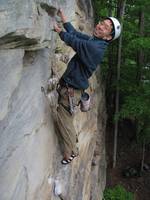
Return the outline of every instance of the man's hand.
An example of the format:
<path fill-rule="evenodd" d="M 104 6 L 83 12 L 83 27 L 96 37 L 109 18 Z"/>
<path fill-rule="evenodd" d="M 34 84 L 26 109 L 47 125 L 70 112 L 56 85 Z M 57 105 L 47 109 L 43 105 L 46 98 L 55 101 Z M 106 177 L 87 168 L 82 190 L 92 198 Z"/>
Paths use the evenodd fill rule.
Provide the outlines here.
<path fill-rule="evenodd" d="M 54 30 L 58 33 L 60 33 L 62 30 L 58 25 L 56 22 L 54 25 Z"/>
<path fill-rule="evenodd" d="M 67 19 L 62 9 L 59 9 L 57 13 L 57 14 L 61 19 L 63 23 L 66 23 L 67 21 Z"/>

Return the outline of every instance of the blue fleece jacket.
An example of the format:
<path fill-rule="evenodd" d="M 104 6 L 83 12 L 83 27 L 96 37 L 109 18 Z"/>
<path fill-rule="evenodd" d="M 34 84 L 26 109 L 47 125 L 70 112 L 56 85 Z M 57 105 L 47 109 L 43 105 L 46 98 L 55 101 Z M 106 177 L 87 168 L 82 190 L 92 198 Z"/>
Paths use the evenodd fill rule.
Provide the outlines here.
<path fill-rule="evenodd" d="M 89 85 L 88 80 L 96 69 L 97 65 L 101 63 L 104 53 L 105 50 L 108 45 L 108 42 L 104 40 L 94 37 L 92 37 L 77 31 L 75 29 L 70 22 L 66 22 L 68 23 L 64 23 L 64 27 L 66 31 L 67 32 L 61 31 L 59 35 L 60 35 L 61 40 L 62 40 L 69 46 L 73 48 L 76 53 L 73 57 L 68 64 L 67 68 L 63 75 L 61 79 L 67 83 L 69 85 L 73 86 L 74 88 L 81 89 L 87 89 Z"/>

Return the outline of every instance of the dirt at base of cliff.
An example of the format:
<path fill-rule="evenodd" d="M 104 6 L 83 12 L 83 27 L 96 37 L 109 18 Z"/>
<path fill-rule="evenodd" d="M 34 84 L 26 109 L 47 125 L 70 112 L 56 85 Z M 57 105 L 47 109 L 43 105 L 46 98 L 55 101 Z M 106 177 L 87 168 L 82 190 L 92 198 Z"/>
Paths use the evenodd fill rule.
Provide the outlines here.
<path fill-rule="evenodd" d="M 113 149 L 113 130 L 112 126 L 108 125 L 110 126 L 107 129 L 106 143 L 107 159 L 107 187 L 112 187 L 119 184 L 123 186 L 129 191 L 134 193 L 135 199 L 136 200 L 149 200 L 150 198 L 150 150 L 150 145 L 146 145 L 145 160 L 146 165 L 149 169 L 144 171 L 142 174 L 137 173 L 139 172 L 140 164 L 142 156 L 142 148 L 138 143 L 137 145 L 136 140 L 134 136 L 134 129 L 128 124 L 126 124 L 123 128 L 121 127 L 119 128 L 118 147 L 117 161 L 117 165 L 115 169 L 112 169 Z M 124 176 L 124 172 L 126 172 L 126 169 L 134 169 L 130 171 L 136 170 L 137 174 L 135 176 L 131 177 L 126 177 Z"/>

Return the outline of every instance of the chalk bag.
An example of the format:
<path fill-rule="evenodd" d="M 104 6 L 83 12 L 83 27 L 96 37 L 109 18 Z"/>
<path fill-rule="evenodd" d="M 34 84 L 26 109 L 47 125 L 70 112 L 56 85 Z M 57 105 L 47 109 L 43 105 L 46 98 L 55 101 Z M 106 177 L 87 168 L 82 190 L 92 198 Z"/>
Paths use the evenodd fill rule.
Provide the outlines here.
<path fill-rule="evenodd" d="M 88 93 L 84 92 L 83 94 L 82 92 L 80 103 L 80 109 L 82 112 L 86 112 L 89 111 L 90 107 L 90 97 Z"/>

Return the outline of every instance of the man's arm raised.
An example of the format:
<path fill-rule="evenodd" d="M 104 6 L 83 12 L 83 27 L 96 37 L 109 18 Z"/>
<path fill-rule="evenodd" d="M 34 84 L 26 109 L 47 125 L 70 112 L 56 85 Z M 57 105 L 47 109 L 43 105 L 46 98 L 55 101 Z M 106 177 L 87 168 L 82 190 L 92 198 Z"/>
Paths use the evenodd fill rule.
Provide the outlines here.
<path fill-rule="evenodd" d="M 81 38 L 87 40 L 89 40 L 91 37 L 89 35 L 85 34 L 82 33 L 77 31 L 73 26 L 67 19 L 67 18 L 64 13 L 62 9 L 59 9 L 57 14 L 61 19 L 64 27 L 67 32 L 70 33 L 74 35 L 76 35 L 76 37 Z"/>

